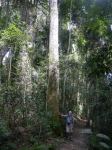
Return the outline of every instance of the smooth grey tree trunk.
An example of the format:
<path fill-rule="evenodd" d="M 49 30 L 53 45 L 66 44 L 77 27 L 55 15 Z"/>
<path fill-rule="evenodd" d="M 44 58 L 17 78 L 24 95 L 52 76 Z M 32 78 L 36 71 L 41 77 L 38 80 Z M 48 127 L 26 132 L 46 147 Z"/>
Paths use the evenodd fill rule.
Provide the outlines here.
<path fill-rule="evenodd" d="M 59 111 L 59 59 L 58 42 L 58 7 L 57 0 L 50 0 L 50 29 L 49 46 L 49 71 L 48 92 L 48 103 L 47 103 L 49 110 L 53 112 L 55 116 L 56 115 L 57 115 Z"/>

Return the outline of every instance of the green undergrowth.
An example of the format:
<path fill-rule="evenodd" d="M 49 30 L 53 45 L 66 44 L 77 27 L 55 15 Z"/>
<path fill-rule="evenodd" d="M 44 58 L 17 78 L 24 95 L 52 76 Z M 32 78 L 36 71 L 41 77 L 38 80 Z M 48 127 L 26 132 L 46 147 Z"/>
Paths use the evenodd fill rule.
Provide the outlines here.
<path fill-rule="evenodd" d="M 26 146 L 21 148 L 21 149 L 18 150 L 56 150 L 57 148 L 57 143 L 47 144 L 41 144 L 35 143 L 34 145 L 30 147 L 26 147 Z"/>
<path fill-rule="evenodd" d="M 62 137 L 62 129 L 61 125 L 60 120 L 58 120 L 53 117 L 48 117 L 45 121 L 41 122 L 41 129 L 40 131 L 38 126 L 29 128 L 28 127 L 26 128 L 24 127 L 18 128 L 14 131 L 16 132 L 10 132 L 10 135 L 8 129 L 4 126 L 6 125 L 1 125 L 0 132 L 0 150 L 55 150 L 59 144 L 60 142 L 60 137 Z M 3 121 L 2 122 L 3 124 Z"/>
<path fill-rule="evenodd" d="M 90 146 L 89 145 L 90 149 L 91 150 L 112 150 L 112 141 L 110 137 L 104 134 L 100 133 L 95 133 L 91 135 L 90 140 L 90 144 L 89 142 Z"/>
<path fill-rule="evenodd" d="M 0 150 L 56 150 L 57 148 L 57 143 L 45 144 L 44 143 L 42 144 L 35 143 L 34 145 L 30 146 L 21 146 L 21 148 L 17 148 L 19 147 L 15 144 L 13 143 L 8 143 L 5 145 L 0 147 Z"/>

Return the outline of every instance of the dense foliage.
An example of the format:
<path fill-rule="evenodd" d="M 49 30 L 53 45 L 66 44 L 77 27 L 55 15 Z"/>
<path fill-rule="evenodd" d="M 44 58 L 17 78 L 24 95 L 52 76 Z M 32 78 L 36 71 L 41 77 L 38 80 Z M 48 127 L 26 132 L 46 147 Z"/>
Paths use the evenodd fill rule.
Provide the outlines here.
<path fill-rule="evenodd" d="M 11 149 L 15 149 L 18 144 L 22 145 L 22 141 L 26 144 L 34 145 L 34 147 L 42 146 L 41 142 L 56 134 L 62 136 L 62 124 L 59 123 L 59 118 L 52 117 L 53 112 L 48 110 L 48 104 L 49 74 L 49 42 L 50 24 L 49 1 L 45 0 L 1 0 L 0 3 L 0 96 L 0 145 L 4 150 Z M 92 129 L 94 133 L 92 140 L 96 140 L 95 135 L 100 132 L 107 135 L 112 139 L 112 116 L 112 62 L 112 4 L 111 0 L 58 0 L 59 18 L 59 64 L 55 64 L 59 67 L 59 93 L 58 97 L 59 105 L 59 111 L 66 114 L 68 110 L 72 110 L 74 114 L 88 120 L 92 120 Z M 18 141 L 13 143 L 15 136 Z M 58 106 L 55 102 L 54 107 Z M 101 149 L 99 144 L 97 148 Z M 44 148 L 47 145 L 42 145 Z M 54 77 L 56 72 L 54 70 Z"/>

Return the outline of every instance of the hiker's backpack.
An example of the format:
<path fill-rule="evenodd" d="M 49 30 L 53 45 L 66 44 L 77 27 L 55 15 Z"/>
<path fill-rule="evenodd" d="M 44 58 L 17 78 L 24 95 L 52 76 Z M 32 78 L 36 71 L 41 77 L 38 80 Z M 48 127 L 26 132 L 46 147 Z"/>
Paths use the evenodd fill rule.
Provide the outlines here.
<path fill-rule="evenodd" d="M 71 125 L 69 124 L 73 123 L 73 119 L 72 116 L 68 116 L 67 115 L 66 120 L 67 125 Z"/>

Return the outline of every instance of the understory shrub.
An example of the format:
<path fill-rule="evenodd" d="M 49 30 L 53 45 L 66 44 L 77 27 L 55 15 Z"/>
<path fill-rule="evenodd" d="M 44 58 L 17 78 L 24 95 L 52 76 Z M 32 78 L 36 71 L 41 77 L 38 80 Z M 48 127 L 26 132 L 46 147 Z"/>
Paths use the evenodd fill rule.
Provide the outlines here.
<path fill-rule="evenodd" d="M 111 140 L 109 136 L 108 138 L 108 136 L 101 133 L 96 133 L 98 134 L 93 133 L 95 134 L 91 135 L 90 140 L 90 150 L 108 150 L 106 149 L 111 150 L 112 148 L 112 140 Z"/>

